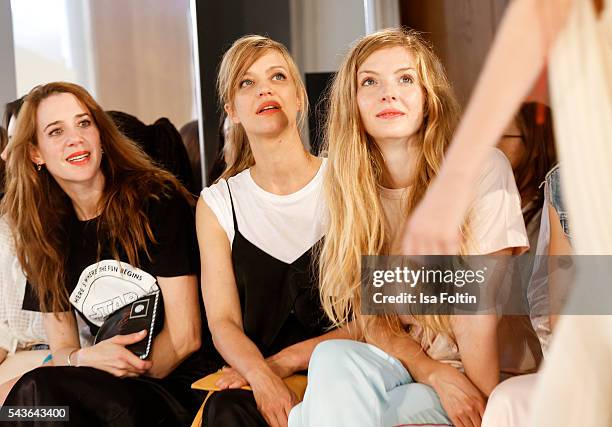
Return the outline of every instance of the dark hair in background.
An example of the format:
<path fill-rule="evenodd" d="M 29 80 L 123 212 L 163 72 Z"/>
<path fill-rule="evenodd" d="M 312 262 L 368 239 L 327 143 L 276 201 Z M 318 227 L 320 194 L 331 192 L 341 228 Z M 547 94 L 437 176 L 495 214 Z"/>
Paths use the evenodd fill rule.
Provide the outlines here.
<path fill-rule="evenodd" d="M 540 103 L 532 102 L 523 104 L 516 116 L 516 124 L 522 135 L 525 150 L 521 160 L 514 171 L 516 183 L 522 199 L 533 202 L 529 209 L 524 212 L 524 220 L 527 225 L 542 207 L 544 200 L 544 194 L 539 188 L 549 170 L 557 163 L 552 115 L 550 107 Z"/>
<path fill-rule="evenodd" d="M 221 176 L 226 169 L 227 165 L 225 161 L 225 152 L 224 152 L 226 140 L 225 139 L 224 125 L 226 117 L 227 117 L 225 113 L 221 115 L 220 122 L 218 128 L 218 134 L 219 144 L 218 144 L 216 157 L 207 177 L 210 184 L 215 183 Z"/>
<path fill-rule="evenodd" d="M 308 118 L 309 133 L 311 146 L 311 153 L 315 155 L 321 155 L 323 150 L 324 128 L 325 120 L 329 113 L 329 105 L 325 98 L 325 94 L 329 92 L 331 85 L 336 74 L 335 72 L 324 72 L 320 73 L 305 73 L 305 79 L 306 89 L 310 105 L 315 107 L 309 111 Z"/>
<path fill-rule="evenodd" d="M 193 177 L 193 182 L 199 193 L 203 187 L 202 178 L 200 153 L 199 136 L 199 127 L 197 119 L 189 122 L 180 128 L 179 132 L 186 150 L 191 166 Z"/>
<path fill-rule="evenodd" d="M 8 136 L 7 132 L 3 126 L 0 126 L 0 150 L 3 150 L 6 145 L 8 141 Z"/>
<path fill-rule="evenodd" d="M 0 152 L 2 152 L 8 143 L 8 127 L 11 117 L 17 116 L 24 102 L 24 96 L 6 104 L 3 119 L 2 126 L 0 126 Z M 0 159 L 0 199 L 3 196 L 4 192 L 6 168 L 5 162 Z"/>
<path fill-rule="evenodd" d="M 0 159 L 0 199 L 3 197 L 4 193 L 5 167 L 4 161 Z M 2 152 L 8 141 L 8 137 L 7 132 L 4 127 L 0 126 L 0 152 Z"/>
<path fill-rule="evenodd" d="M 175 175 L 184 186 L 193 194 L 199 193 L 194 181 L 189 158 L 180 134 L 174 125 L 166 118 L 160 118 L 151 125 L 146 125 L 136 117 L 120 111 L 106 111 L 122 134 L 138 144 L 147 155 L 158 165 Z"/>
<path fill-rule="evenodd" d="M 3 119 L 3 126 L 8 132 L 8 125 L 11 117 L 13 116 L 17 117 L 22 106 L 24 102 L 24 97 L 22 97 L 17 99 L 6 104 Z"/>

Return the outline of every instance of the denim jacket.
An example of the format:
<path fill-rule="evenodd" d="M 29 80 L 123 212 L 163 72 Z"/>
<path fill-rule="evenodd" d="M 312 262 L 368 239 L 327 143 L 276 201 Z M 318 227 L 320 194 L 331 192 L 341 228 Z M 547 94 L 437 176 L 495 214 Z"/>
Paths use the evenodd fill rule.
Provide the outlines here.
<path fill-rule="evenodd" d="M 570 238 L 570 232 L 568 216 L 562 197 L 561 184 L 560 169 L 558 164 L 547 173 L 545 180 L 545 200 L 549 202 L 554 208 L 559 216 L 563 231 L 568 239 Z"/>
<path fill-rule="evenodd" d="M 548 214 L 551 205 L 558 214 L 564 234 L 570 239 L 570 232 L 567 212 L 563 202 L 562 195 L 559 165 L 555 165 L 547 174 L 544 183 L 545 202 L 543 208 L 535 261 L 527 292 L 527 298 L 530 308 L 530 315 L 533 327 L 540 341 L 544 354 L 548 350 L 551 332 L 550 321 L 548 315 L 542 315 L 550 310 L 549 305 L 548 281 L 549 277 L 548 263 L 544 262 L 547 258 L 550 239 L 550 228 Z"/>

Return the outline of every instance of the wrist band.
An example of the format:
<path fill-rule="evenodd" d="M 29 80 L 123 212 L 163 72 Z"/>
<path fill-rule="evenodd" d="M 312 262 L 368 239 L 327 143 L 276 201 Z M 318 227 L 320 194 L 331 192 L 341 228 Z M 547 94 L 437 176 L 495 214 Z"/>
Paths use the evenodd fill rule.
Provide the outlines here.
<path fill-rule="evenodd" d="M 73 354 L 79 350 L 80 349 L 76 348 L 72 350 L 71 350 L 68 355 L 67 358 L 67 362 L 68 366 L 74 366 L 76 367 L 78 365 L 72 365 L 71 361 L 70 357 L 71 359 L 72 354 Z"/>

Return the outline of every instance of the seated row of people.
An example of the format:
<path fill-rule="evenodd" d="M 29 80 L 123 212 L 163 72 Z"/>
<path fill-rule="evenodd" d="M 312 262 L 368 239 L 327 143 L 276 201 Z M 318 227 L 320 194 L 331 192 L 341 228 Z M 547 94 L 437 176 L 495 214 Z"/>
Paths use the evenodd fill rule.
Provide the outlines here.
<path fill-rule="evenodd" d="M 218 78 L 219 97 L 230 121 L 228 136 L 234 155 L 219 180 L 201 192 L 194 215 L 195 200 L 175 176 L 155 164 L 131 138 L 125 136 L 84 89 L 70 83 L 52 83 L 33 89 L 25 98 L 8 151 L 6 192 L 0 209 L 27 281 L 22 308 L 42 312 L 52 361 L 4 384 L 7 405 L 68 405 L 74 425 L 184 425 L 190 423 L 205 397 L 202 391 L 190 388 L 193 381 L 222 369 L 197 421 L 206 426 L 293 426 L 426 424 L 480 426 L 487 398 L 500 381 L 500 371 L 518 373 L 536 369 L 537 354 L 529 367 L 503 357 L 506 341 L 498 336 L 498 315 L 462 316 L 365 315 L 361 311 L 361 256 L 401 254 L 401 228 L 438 173 L 459 117 L 458 105 L 439 59 L 416 32 L 394 28 L 363 37 L 349 50 L 329 91 L 324 158 L 306 151 L 299 132 L 309 108 L 305 88 L 293 59 L 283 45 L 263 36 L 246 36 L 236 41 L 223 57 Z M 458 231 L 464 236 L 461 254 L 519 255 L 530 247 L 521 208 L 540 202 L 528 181 L 539 180 L 555 159 L 540 150 L 541 170 L 519 183 L 530 190 L 522 200 L 509 161 L 500 150 L 491 150 L 474 192 L 470 213 Z M 163 298 L 163 328 L 154 336 L 150 357 L 141 360 L 126 347 L 152 336 L 153 330 L 117 336 L 87 347 L 80 344 L 75 313 L 85 321 L 93 338 L 110 314 L 138 298 L 159 290 Z M 308 372 L 306 392 L 283 379 Z M 518 165 L 536 157 L 528 151 Z"/>

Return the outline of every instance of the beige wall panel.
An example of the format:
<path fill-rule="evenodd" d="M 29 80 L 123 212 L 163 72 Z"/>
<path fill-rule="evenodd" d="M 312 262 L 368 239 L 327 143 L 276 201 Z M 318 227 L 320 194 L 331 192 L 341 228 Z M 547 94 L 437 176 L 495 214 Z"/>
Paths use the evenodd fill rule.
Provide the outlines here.
<path fill-rule="evenodd" d="M 91 0 L 92 32 L 96 74 L 96 86 L 99 100 L 105 109 L 116 109 L 135 115 L 148 124 L 163 116 L 167 117 L 178 127 L 195 118 L 192 48 L 189 19 L 189 0 L 131 0 L 123 2 L 112 0 Z"/>
<path fill-rule="evenodd" d="M 461 104 L 465 106 L 479 74 L 493 39 L 495 30 L 502 15 L 508 0 L 401 0 L 402 23 L 425 33 L 426 37 L 431 41 L 436 52 L 442 60 Z"/>
<path fill-rule="evenodd" d="M 447 49 L 446 54 L 447 70 L 452 81 L 462 82 L 455 88 L 461 104 L 465 105 L 481 69 L 493 38 L 494 31 L 493 12 L 492 2 L 487 0 L 445 0 L 445 13 L 447 33 Z"/>

